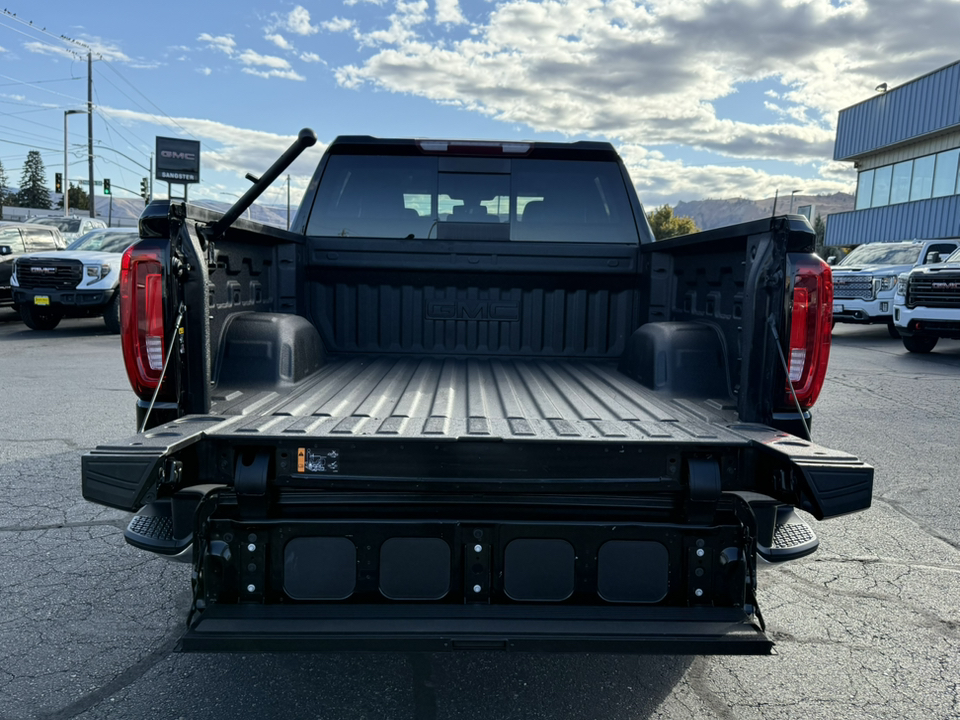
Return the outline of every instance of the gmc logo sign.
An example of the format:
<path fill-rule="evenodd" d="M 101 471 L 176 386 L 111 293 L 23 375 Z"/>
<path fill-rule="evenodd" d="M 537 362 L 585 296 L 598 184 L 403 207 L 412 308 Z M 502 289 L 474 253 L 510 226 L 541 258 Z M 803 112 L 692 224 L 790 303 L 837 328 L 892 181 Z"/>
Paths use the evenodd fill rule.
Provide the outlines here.
<path fill-rule="evenodd" d="M 191 161 L 196 160 L 196 156 L 194 153 L 170 151 L 168 150 L 164 150 L 160 153 L 162 157 L 183 160 L 187 160 Z"/>
<path fill-rule="evenodd" d="M 932 282 L 932 289 L 943 290 L 960 290 L 960 282 Z"/>
<path fill-rule="evenodd" d="M 32 274 L 52 275 L 56 275 L 56 268 L 50 267 L 38 267 L 34 266 L 30 268 Z"/>
<path fill-rule="evenodd" d="M 520 311 L 519 302 L 479 300 L 442 300 L 440 301 L 428 301 L 426 307 L 425 318 L 436 320 L 486 320 L 512 322 L 520 321 Z"/>

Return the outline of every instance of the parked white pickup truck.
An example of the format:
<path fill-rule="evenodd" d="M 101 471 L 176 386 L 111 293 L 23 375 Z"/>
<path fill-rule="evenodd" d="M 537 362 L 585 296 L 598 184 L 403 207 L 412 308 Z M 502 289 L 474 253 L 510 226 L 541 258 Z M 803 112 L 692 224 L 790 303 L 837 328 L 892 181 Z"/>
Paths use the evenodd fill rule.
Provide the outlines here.
<path fill-rule="evenodd" d="M 894 297 L 899 275 L 917 266 L 938 262 L 960 248 L 960 239 L 932 239 L 890 243 L 872 243 L 859 246 L 836 265 L 833 272 L 834 288 L 833 317 L 835 322 L 866 324 L 885 323 L 892 338 L 900 337 L 893 320 Z"/>
<path fill-rule="evenodd" d="M 960 249 L 940 263 L 916 268 L 900 276 L 894 309 L 894 320 L 906 350 L 916 353 L 929 353 L 935 346 L 940 338 L 960 339 Z"/>
<path fill-rule="evenodd" d="M 64 317 L 94 317 L 102 314 L 107 329 L 114 333 L 120 333 L 119 297 L 117 292 L 123 251 L 138 239 L 137 228 L 113 229 L 104 228 L 92 231 L 73 242 L 63 251 L 26 254 L 15 261 L 11 281 L 13 301 L 27 327 L 36 330 L 53 330 Z"/>

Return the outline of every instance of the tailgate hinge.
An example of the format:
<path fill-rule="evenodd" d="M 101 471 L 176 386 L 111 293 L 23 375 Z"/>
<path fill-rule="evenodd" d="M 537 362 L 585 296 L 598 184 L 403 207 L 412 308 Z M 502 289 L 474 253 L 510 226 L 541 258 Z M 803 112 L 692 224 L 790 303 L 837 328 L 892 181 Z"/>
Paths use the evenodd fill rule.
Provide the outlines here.
<path fill-rule="evenodd" d="M 688 522 L 703 524 L 712 522 L 719 502 L 722 496 L 722 488 L 720 468 L 716 461 L 705 459 L 690 459 L 686 460 L 688 480 L 688 495 L 686 505 L 686 514 Z"/>
<path fill-rule="evenodd" d="M 238 455 L 234 480 L 234 486 L 241 518 L 246 519 L 264 518 L 267 514 L 269 497 L 268 493 L 269 471 L 271 455 L 266 451 L 257 453 L 250 461 L 249 455 L 242 454 Z"/>

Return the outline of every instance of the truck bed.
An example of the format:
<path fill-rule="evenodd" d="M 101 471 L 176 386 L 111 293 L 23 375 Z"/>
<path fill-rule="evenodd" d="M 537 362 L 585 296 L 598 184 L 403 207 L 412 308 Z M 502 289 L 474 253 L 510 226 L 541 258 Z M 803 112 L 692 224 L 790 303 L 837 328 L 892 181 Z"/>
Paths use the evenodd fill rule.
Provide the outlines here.
<path fill-rule="evenodd" d="M 319 438 L 382 437 L 434 440 L 576 441 L 591 442 L 664 442 L 746 444 L 744 438 L 722 426 L 737 421 L 731 400 L 690 400 L 655 392 L 618 371 L 614 362 L 555 359 L 509 359 L 354 356 L 331 359 L 316 375 L 291 388 L 262 390 L 221 388 L 213 393 L 211 413 L 225 418 L 208 435 L 249 435 Z"/>

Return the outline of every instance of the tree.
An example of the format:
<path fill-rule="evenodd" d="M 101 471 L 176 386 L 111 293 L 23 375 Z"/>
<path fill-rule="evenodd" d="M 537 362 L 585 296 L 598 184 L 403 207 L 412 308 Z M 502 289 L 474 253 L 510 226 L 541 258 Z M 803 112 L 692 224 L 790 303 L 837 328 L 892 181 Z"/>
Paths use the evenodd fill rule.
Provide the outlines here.
<path fill-rule="evenodd" d="M 672 208 L 666 204 L 647 214 L 651 226 L 657 241 L 681 235 L 693 233 L 699 230 L 692 218 L 674 216 Z"/>
<path fill-rule="evenodd" d="M 39 151 L 31 150 L 28 154 L 23 169 L 17 201 L 20 207 L 39 209 L 51 209 L 50 191 L 46 186 L 45 170 Z"/>
<path fill-rule="evenodd" d="M 8 182 L 2 162 L 0 162 L 0 220 L 3 220 L 3 207 L 8 201 L 8 197 L 9 193 L 7 184 Z"/>
<path fill-rule="evenodd" d="M 75 186 L 71 182 L 68 189 L 69 205 L 70 209 L 85 210 L 89 210 L 89 195 L 79 186 Z M 59 208 L 63 207 L 62 197 L 57 206 Z"/>
<path fill-rule="evenodd" d="M 826 223 L 822 215 L 818 213 L 813 224 L 813 229 L 815 233 L 815 246 L 817 254 L 821 257 L 825 259 L 831 254 L 836 254 L 832 248 L 824 247 Z"/>

